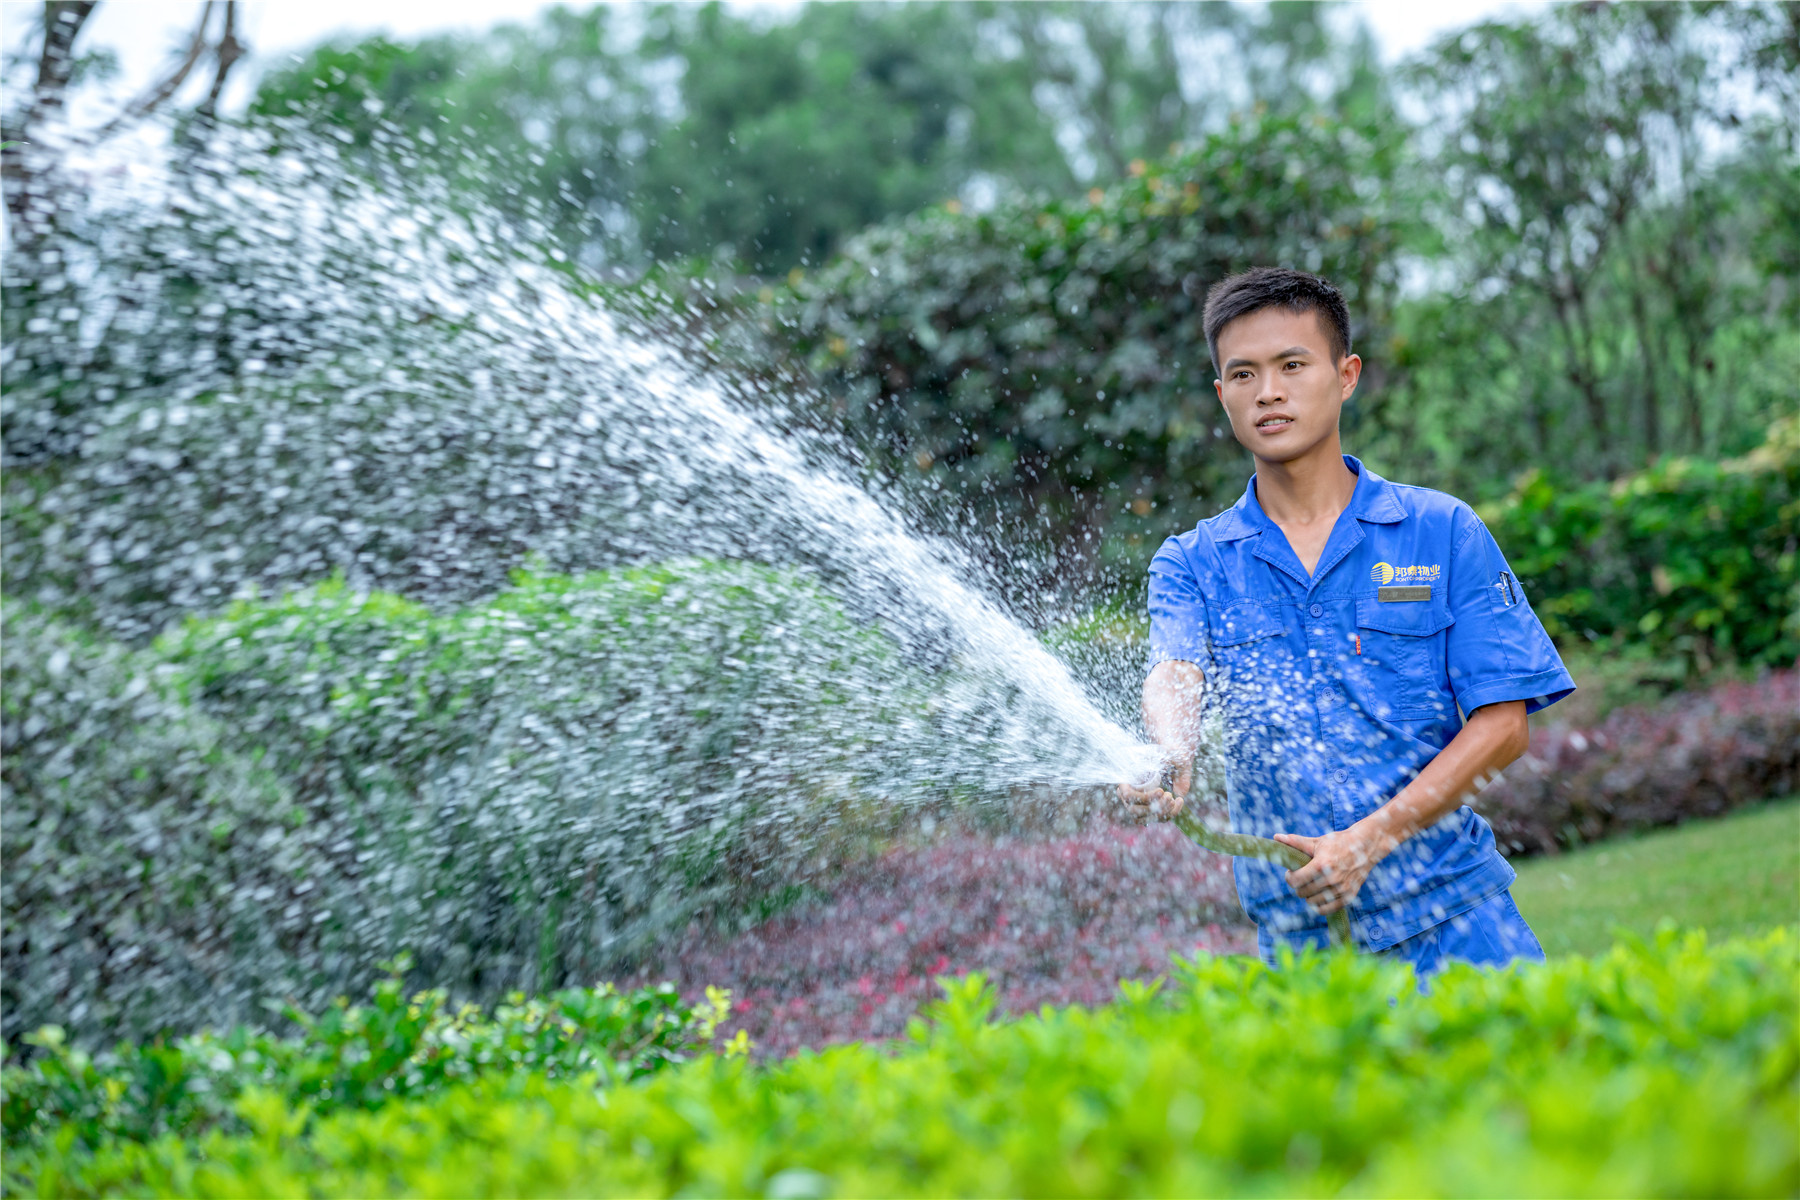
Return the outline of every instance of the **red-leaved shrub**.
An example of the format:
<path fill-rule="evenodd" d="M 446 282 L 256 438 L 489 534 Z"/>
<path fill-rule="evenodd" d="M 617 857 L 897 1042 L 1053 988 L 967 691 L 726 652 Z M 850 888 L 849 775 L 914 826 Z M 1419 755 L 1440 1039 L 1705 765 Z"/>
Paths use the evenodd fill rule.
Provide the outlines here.
<path fill-rule="evenodd" d="M 1585 730 L 1541 729 L 1534 734 L 1529 753 L 1479 796 L 1475 807 L 1493 824 L 1502 851 L 1510 855 L 1549 853 L 1623 832 L 1721 814 L 1739 805 L 1800 790 L 1800 671 L 1773 672 L 1754 682 L 1727 684 L 1707 691 L 1677 694 L 1659 705 L 1614 710 L 1598 727 Z"/>
<path fill-rule="evenodd" d="M 1100 1004 L 1115 998 L 1119 979 L 1147 979 L 1165 972 L 1171 955 L 1204 949 L 1217 953 L 1252 953 L 1255 936 L 1238 905 L 1227 859 L 1200 849 L 1170 826 L 1100 828 L 1071 837 L 1035 841 L 963 835 L 923 848 L 895 849 L 851 870 L 827 901 L 805 905 L 732 938 L 694 929 L 642 968 L 643 978 L 674 978 L 686 988 L 712 983 L 733 989 L 734 1029 L 746 1028 L 762 1053 L 780 1054 L 804 1046 L 896 1036 L 923 1004 L 939 997 L 934 977 L 980 970 L 999 988 L 1001 1007 L 1019 1013 L 1049 1003 Z"/>

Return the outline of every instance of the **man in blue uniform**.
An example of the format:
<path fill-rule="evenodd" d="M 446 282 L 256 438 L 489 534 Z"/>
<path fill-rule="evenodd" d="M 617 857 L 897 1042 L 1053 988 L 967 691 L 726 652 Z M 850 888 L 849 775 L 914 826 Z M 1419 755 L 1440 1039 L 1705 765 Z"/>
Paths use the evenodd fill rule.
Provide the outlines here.
<path fill-rule="evenodd" d="M 1514 878 L 1487 824 L 1464 801 L 1528 747 L 1528 715 L 1568 695 L 1575 687 L 1491 535 L 1469 506 L 1440 492 L 1389 482 L 1341 451 L 1338 416 L 1360 379 L 1345 303 L 1334 286 L 1303 272 L 1264 268 L 1226 279 L 1209 293 L 1203 325 L 1220 378 L 1214 384 L 1237 438 L 1255 457 L 1255 473 L 1235 506 L 1164 543 L 1150 567 L 1151 667 L 1144 689 L 1144 716 L 1169 765 L 1165 786 L 1120 789 L 1139 818 L 1171 818 L 1185 802 L 1205 704 L 1217 705 L 1223 718 L 1228 801 L 1234 830 L 1274 838 L 1311 856 L 1298 870 L 1243 858 L 1234 863 L 1240 899 L 1257 925 L 1265 959 L 1280 945 L 1325 945 L 1328 915 L 1346 907 L 1357 947 L 1404 957 L 1426 976 L 1451 959 L 1494 965 L 1544 956 L 1507 890 Z"/>

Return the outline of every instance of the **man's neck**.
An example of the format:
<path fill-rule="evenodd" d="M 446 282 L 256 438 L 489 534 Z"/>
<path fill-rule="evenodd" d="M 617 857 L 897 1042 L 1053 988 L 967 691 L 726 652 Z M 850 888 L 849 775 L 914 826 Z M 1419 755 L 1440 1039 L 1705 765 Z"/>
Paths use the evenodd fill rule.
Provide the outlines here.
<path fill-rule="evenodd" d="M 1257 460 L 1256 489 L 1258 502 L 1267 516 L 1279 526 L 1310 526 L 1320 522 L 1333 522 L 1349 506 L 1358 477 L 1344 462 L 1340 439 L 1335 435 L 1301 457 L 1282 463 Z"/>

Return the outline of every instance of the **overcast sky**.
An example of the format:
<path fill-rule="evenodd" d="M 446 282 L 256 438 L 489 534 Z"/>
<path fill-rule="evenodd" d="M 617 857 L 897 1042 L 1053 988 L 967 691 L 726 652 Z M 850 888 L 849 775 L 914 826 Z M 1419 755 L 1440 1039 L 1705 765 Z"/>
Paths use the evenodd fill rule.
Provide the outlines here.
<path fill-rule="evenodd" d="M 525 0 L 277 0 L 248 0 L 241 4 L 242 39 L 251 47 L 252 57 L 239 67 L 226 108 L 243 103 L 259 70 L 331 37 L 362 37 L 381 32 L 400 39 L 453 30 L 476 31 L 504 21 L 528 20 L 546 5 Z M 123 73 L 114 86 L 121 93 L 135 93 L 167 66 L 190 36 L 201 7 L 197 0 L 104 0 L 82 35 L 84 48 L 108 47 L 118 55 Z M 1479 0 L 1366 0 L 1355 5 L 1379 37 L 1385 57 L 1393 60 L 1419 48 L 1438 35 L 1490 15 L 1543 8 L 1543 4 Z M 31 27 L 42 5 L 26 0 L 0 0 L 0 46 L 8 55 L 30 49 Z"/>

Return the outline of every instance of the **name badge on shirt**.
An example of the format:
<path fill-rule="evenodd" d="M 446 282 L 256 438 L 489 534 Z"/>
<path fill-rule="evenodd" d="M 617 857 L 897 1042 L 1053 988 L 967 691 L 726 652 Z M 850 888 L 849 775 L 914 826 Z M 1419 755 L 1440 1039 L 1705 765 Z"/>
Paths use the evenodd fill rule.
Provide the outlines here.
<path fill-rule="evenodd" d="M 1378 587 L 1378 601 L 1383 603 L 1400 602 L 1428 602 L 1431 597 L 1431 585 L 1395 585 Z"/>

